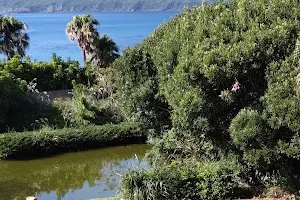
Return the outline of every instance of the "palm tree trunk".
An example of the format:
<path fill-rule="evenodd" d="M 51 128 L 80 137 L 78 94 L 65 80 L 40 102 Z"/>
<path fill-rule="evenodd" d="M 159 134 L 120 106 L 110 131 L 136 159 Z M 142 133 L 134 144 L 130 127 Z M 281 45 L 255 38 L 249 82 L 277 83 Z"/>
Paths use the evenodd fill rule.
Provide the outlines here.
<path fill-rule="evenodd" d="M 6 52 L 8 59 L 9 60 L 10 60 L 14 57 L 15 53 L 12 51 L 7 51 L 7 54 Z"/>
<path fill-rule="evenodd" d="M 83 57 L 84 67 L 86 66 L 86 54 L 85 50 L 82 50 Z"/>
<path fill-rule="evenodd" d="M 87 68 L 86 63 L 86 51 L 84 50 L 82 50 L 84 65 L 84 67 L 87 71 L 86 66 Z M 87 76 L 88 82 L 88 87 L 90 87 L 90 76 L 88 72 Z"/>

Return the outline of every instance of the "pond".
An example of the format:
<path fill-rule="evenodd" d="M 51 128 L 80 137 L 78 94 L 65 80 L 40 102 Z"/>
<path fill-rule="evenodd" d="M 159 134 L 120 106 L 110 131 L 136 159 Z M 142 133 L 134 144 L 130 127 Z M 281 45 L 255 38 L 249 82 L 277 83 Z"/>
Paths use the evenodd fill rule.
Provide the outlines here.
<path fill-rule="evenodd" d="M 151 147 L 147 145 L 131 145 L 127 146 L 113 147 L 87 151 L 83 152 L 68 153 L 43 159 L 11 161 L 0 161 L 0 200 L 25 200 L 26 197 L 32 195 L 37 196 L 39 200 L 86 200 L 98 197 L 111 197 L 115 196 L 117 191 L 116 187 L 121 174 L 127 169 L 135 167 L 140 167 L 147 168 L 146 162 L 142 160 L 147 150 Z"/>

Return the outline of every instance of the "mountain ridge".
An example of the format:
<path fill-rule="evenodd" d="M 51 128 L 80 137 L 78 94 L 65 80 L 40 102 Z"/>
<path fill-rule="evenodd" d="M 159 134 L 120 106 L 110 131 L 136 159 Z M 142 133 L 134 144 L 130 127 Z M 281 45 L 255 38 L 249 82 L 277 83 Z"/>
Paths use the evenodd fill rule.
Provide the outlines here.
<path fill-rule="evenodd" d="M 197 6 L 202 4 L 202 0 L 164 0 L 166 1 L 158 0 L 94 0 L 84 0 L 86 1 L 78 0 L 38 0 L 29 0 L 25 1 L 21 0 L 0 0 L 0 13 L 10 13 L 17 12 L 15 13 L 34 12 L 84 12 L 82 11 L 91 12 L 106 12 L 145 11 L 175 11 L 182 10 L 185 6 L 190 7 Z M 213 0 L 209 0 L 208 2 Z"/>

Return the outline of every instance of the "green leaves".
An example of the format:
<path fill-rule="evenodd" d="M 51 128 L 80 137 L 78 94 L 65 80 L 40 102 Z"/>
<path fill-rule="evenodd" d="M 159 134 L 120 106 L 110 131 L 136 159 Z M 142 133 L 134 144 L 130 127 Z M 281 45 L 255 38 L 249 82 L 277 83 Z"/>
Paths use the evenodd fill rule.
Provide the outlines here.
<path fill-rule="evenodd" d="M 275 63 L 271 65 L 270 71 L 268 75 L 268 83 L 269 87 L 264 98 L 266 105 L 266 113 L 269 119 L 268 121 L 273 128 L 277 129 L 283 126 L 287 126 L 291 130 L 296 132 L 300 131 L 300 103 L 300 97 L 297 95 L 299 91 L 298 80 L 298 76 L 300 72 L 300 62 L 294 62 L 294 56 L 290 55 L 285 61 L 279 63 Z"/>
<path fill-rule="evenodd" d="M 27 81 L 28 83 L 36 79 L 37 85 L 37 89 L 40 91 L 49 91 L 58 90 L 73 89 L 72 80 L 82 83 L 86 83 L 87 79 L 82 68 L 80 68 L 78 61 L 68 60 L 62 60 L 62 58 L 54 54 L 51 62 L 32 62 L 29 60 L 23 62 L 20 56 L 15 56 L 10 60 L 6 62 L 0 63 L 0 69 L 12 74 L 16 77 L 21 79 Z"/>
<path fill-rule="evenodd" d="M 10 16 L 0 16 L 0 53 L 5 55 L 9 59 L 13 58 L 13 56 L 17 54 L 24 58 L 26 50 L 29 46 L 29 37 L 26 31 L 28 29 L 27 25 Z"/>
<path fill-rule="evenodd" d="M 234 196 L 234 191 L 237 187 L 238 183 L 239 166 L 235 162 L 228 160 L 222 160 L 217 162 L 207 162 L 198 167 L 188 162 L 189 166 L 184 163 L 175 163 L 165 166 L 157 166 L 147 171 L 141 169 L 131 170 L 123 176 L 119 187 L 122 197 L 127 199 L 138 200 L 148 199 L 151 200 L 159 199 L 163 200 L 174 199 L 196 199 L 201 200 L 208 199 L 206 200 L 223 199 L 232 199 Z"/>
<path fill-rule="evenodd" d="M 248 109 L 242 109 L 239 113 L 231 122 L 230 129 L 230 133 L 234 143 L 243 153 L 243 158 L 247 163 L 247 165 L 252 166 L 260 167 L 266 165 L 271 165 L 271 161 L 273 161 L 277 158 L 274 154 L 276 149 L 276 140 L 274 140 L 274 136 L 264 120 L 261 113 L 256 110 Z"/>
<path fill-rule="evenodd" d="M 159 97 L 168 105 L 172 127 L 156 144 L 153 151 L 156 157 L 163 165 L 176 160 L 192 161 L 200 162 L 204 159 L 219 159 L 233 153 L 238 157 L 240 163 L 245 166 L 242 176 L 259 184 L 263 183 L 262 177 L 280 171 L 285 171 L 286 165 L 291 173 L 285 173 L 281 178 L 289 180 L 295 179 L 300 173 L 297 169 L 299 162 L 300 100 L 300 69 L 298 57 L 298 53 L 300 26 L 300 5 L 298 0 L 233 0 L 227 3 L 223 1 L 212 5 L 207 5 L 182 12 L 168 23 L 161 24 L 141 45 L 131 49 L 127 49 L 115 64 L 116 69 L 123 73 L 118 74 L 120 89 L 120 100 L 126 103 L 127 108 L 132 108 L 128 113 L 136 113 L 135 108 L 139 108 L 139 112 L 148 112 L 148 107 L 139 105 L 150 105 L 154 101 L 149 97 Z M 142 60 L 146 52 L 151 61 L 151 69 L 156 73 L 149 75 L 145 69 L 145 64 Z M 144 115 L 143 122 L 150 119 L 149 115 Z M 153 81 L 154 85 L 148 84 L 149 80 Z M 292 177 L 293 172 L 298 175 Z"/>
<path fill-rule="evenodd" d="M 45 154 L 61 153 L 66 151 L 77 150 L 110 145 L 113 143 L 122 144 L 135 141 L 143 141 L 145 138 L 145 131 L 138 123 L 123 123 L 116 125 L 88 126 L 73 128 L 56 129 L 44 128 L 36 131 L 19 133 L 17 132 L 8 133 L 0 136 L 0 159 L 14 158 L 28 156 L 45 156 Z"/>
<path fill-rule="evenodd" d="M 109 66 L 115 59 L 119 57 L 119 49 L 117 45 L 110 37 L 106 35 L 103 35 L 101 36 L 95 40 L 95 44 L 94 46 L 89 53 L 89 59 L 92 63 L 93 65 L 104 68 Z"/>
<path fill-rule="evenodd" d="M 116 61 L 113 66 L 118 90 L 118 95 L 120 98 L 120 104 L 125 116 L 128 120 L 139 121 L 152 128 L 159 130 L 165 125 L 169 124 L 169 107 L 164 101 L 158 93 L 158 88 L 156 74 L 157 73 L 152 61 L 152 58 L 146 50 L 140 46 L 136 46 L 131 50 L 128 49 L 124 51 L 124 56 Z"/>
<path fill-rule="evenodd" d="M 239 112 L 239 114 L 232 120 L 230 128 L 230 132 L 233 139 L 233 142 L 243 150 L 245 150 L 247 147 L 252 148 L 258 145 L 258 146 L 262 143 L 261 139 L 262 141 L 266 136 L 267 135 L 263 135 L 265 131 L 264 128 L 265 125 L 260 113 L 255 110 L 250 110 L 244 109 Z"/>
<path fill-rule="evenodd" d="M 71 41 L 77 40 L 78 44 L 78 45 L 81 49 L 82 50 L 84 63 L 86 62 L 86 57 L 88 52 L 89 53 L 93 47 L 95 41 L 99 36 L 99 34 L 96 27 L 99 23 L 96 19 L 93 19 L 91 15 L 87 14 L 88 15 L 77 15 L 73 17 L 72 21 L 71 21 L 67 24 L 66 33 Z"/>

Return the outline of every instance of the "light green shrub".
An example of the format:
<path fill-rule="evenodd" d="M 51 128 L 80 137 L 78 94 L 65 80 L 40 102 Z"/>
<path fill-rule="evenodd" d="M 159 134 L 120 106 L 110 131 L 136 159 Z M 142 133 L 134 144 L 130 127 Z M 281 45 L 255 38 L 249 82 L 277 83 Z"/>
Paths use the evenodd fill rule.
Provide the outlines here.
<path fill-rule="evenodd" d="M 14 132 L 0 135 L 0 159 L 14 158 L 40 156 L 44 156 L 48 154 L 52 154 L 84 149 L 88 149 L 97 147 L 106 146 L 118 145 L 127 143 L 144 142 L 146 137 L 145 130 L 139 124 L 129 123 L 122 123 L 117 125 L 89 126 L 85 126 L 73 128 L 53 129 L 47 127 L 36 131 L 28 132 Z"/>

